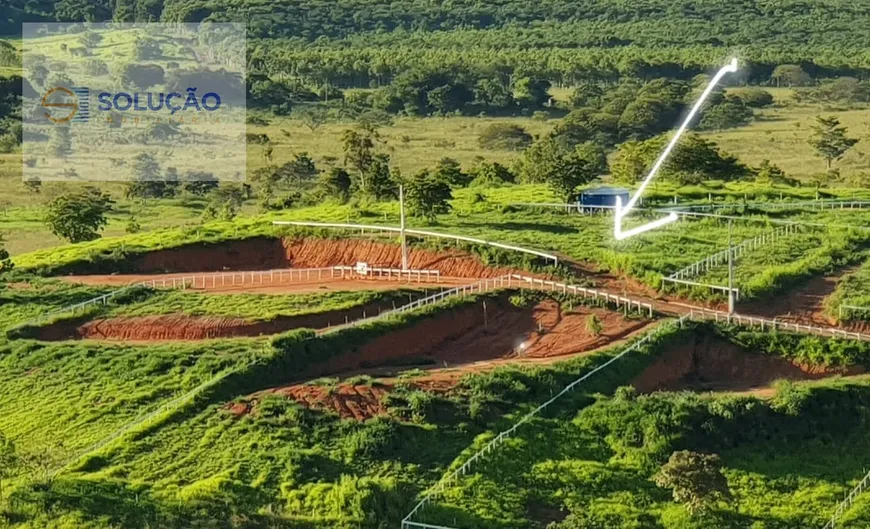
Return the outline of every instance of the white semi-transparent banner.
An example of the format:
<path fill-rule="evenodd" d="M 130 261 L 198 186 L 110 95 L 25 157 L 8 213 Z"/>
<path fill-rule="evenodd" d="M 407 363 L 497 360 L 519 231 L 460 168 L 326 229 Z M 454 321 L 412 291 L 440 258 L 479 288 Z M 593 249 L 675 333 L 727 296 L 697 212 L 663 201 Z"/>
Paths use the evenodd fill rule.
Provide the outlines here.
<path fill-rule="evenodd" d="M 244 181 L 246 165 L 245 121 L 246 101 L 245 76 L 246 52 L 244 24 L 79 23 L 73 24 L 29 23 L 23 25 L 23 179 L 50 181 L 184 181 L 210 179 L 233 181 Z"/>

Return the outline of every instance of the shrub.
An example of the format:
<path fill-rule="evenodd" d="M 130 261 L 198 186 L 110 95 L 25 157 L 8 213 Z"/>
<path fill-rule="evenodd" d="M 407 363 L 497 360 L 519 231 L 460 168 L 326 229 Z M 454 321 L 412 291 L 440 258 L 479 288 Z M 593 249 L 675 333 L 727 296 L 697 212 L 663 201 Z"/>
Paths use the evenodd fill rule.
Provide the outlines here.
<path fill-rule="evenodd" d="M 486 128 L 480 135 L 479 140 L 480 146 L 486 149 L 495 150 L 511 150 L 515 151 L 524 149 L 532 143 L 532 136 L 521 127 L 513 124 L 494 123 Z"/>

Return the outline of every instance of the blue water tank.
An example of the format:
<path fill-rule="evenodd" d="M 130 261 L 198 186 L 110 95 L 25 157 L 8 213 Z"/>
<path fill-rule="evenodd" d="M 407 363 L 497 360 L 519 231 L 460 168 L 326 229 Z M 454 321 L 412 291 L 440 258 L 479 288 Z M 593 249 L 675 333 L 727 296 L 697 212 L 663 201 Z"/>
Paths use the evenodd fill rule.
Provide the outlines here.
<path fill-rule="evenodd" d="M 596 206 L 615 207 L 617 197 L 620 197 L 623 205 L 628 203 L 630 194 L 629 190 L 623 188 L 613 187 L 601 187 L 587 190 L 582 193 L 580 199 L 581 206 Z"/>

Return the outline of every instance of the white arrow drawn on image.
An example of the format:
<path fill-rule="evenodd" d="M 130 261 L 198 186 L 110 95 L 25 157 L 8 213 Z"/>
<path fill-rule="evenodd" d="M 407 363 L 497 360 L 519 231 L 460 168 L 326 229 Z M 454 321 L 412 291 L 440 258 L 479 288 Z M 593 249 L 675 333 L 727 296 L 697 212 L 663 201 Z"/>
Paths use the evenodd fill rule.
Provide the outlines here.
<path fill-rule="evenodd" d="M 636 204 L 645 189 L 670 155 L 675 146 L 719 81 L 727 74 L 736 72 L 739 68 L 737 59 L 733 58 L 730 63 L 720 69 L 712 79 L 681 125 L 633 196 L 623 209 L 621 197 L 617 196 L 616 200 L 614 220 L 614 237 L 618 240 L 623 240 L 638 234 L 657 228 L 678 220 L 678 215 L 674 212 L 663 218 L 628 230 L 622 231 L 622 220 Z"/>

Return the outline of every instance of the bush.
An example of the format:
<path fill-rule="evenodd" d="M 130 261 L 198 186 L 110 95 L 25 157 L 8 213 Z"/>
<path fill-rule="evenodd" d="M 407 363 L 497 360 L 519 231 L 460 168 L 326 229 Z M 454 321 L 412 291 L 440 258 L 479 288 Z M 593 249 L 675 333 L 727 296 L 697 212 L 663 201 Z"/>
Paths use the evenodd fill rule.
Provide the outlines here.
<path fill-rule="evenodd" d="M 479 143 L 482 148 L 493 150 L 511 150 L 516 151 L 521 150 L 531 145 L 533 137 L 520 126 L 511 124 L 494 123 L 486 128 L 481 134 L 479 138 Z"/>
<path fill-rule="evenodd" d="M 771 93 L 760 88 L 747 88 L 736 95 L 738 96 L 747 107 L 756 108 L 761 108 L 773 104 L 774 99 Z"/>

